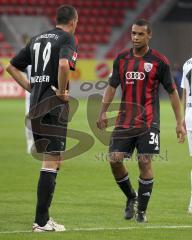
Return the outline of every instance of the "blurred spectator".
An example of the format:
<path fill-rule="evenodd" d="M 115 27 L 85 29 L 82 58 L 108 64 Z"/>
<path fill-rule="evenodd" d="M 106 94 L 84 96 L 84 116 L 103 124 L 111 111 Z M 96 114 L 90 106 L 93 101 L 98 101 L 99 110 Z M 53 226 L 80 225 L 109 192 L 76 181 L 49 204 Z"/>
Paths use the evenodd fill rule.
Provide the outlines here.
<path fill-rule="evenodd" d="M 0 76 L 3 74 L 4 70 L 2 63 L 0 61 Z"/>
<path fill-rule="evenodd" d="M 24 35 L 23 33 L 22 40 L 23 38 L 23 43 L 26 45 L 30 39 L 29 35 L 26 33 Z"/>

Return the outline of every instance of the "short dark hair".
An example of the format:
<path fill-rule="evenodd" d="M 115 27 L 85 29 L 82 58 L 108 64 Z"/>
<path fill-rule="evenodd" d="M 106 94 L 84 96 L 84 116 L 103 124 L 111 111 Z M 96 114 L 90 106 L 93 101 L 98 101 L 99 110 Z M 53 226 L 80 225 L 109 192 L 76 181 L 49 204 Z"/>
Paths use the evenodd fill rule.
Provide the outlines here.
<path fill-rule="evenodd" d="M 56 23 L 59 24 L 68 24 L 70 20 L 74 19 L 76 18 L 76 14 L 77 12 L 75 8 L 73 6 L 69 5 L 64 5 L 60 6 L 57 10 L 56 17 Z"/>
<path fill-rule="evenodd" d="M 149 21 L 145 19 L 138 19 L 132 24 L 134 25 L 143 26 L 147 26 L 147 32 L 149 33 L 153 32 L 152 31 L 151 25 Z"/>

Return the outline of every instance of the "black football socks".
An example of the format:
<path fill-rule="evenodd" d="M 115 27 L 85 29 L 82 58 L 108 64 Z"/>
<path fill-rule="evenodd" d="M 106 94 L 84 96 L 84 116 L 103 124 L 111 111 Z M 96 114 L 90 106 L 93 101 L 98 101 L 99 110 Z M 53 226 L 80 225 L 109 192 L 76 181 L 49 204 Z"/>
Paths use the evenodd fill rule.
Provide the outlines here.
<path fill-rule="evenodd" d="M 127 198 L 127 199 L 131 199 L 136 197 L 136 194 L 133 188 L 129 179 L 129 177 L 127 173 L 123 178 L 119 179 L 116 179 L 116 181 L 120 188 Z"/>
<path fill-rule="evenodd" d="M 46 224 L 49 219 L 49 208 L 51 204 L 53 196 L 56 183 L 57 170 L 52 169 L 42 168 L 40 172 L 40 175 L 37 190 L 37 201 L 36 210 L 35 223 L 42 227 L 42 226 L 46 225 Z"/>
<path fill-rule="evenodd" d="M 141 211 L 146 211 L 148 205 L 148 201 L 149 202 L 152 191 L 153 185 L 153 178 L 149 179 L 145 179 L 139 178 L 138 180 L 139 184 L 138 195 L 138 210 Z"/>

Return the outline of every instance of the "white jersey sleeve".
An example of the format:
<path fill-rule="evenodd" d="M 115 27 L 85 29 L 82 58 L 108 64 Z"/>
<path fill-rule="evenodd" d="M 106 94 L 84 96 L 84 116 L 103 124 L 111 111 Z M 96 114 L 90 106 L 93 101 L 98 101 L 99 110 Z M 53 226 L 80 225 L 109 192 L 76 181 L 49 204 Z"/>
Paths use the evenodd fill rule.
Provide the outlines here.
<path fill-rule="evenodd" d="M 181 87 L 184 88 L 189 91 L 192 90 L 189 87 L 191 79 L 192 65 L 192 58 L 188 60 L 184 63 L 183 68 L 183 74 L 181 82 Z"/>
<path fill-rule="evenodd" d="M 27 118 L 27 122 L 26 124 L 27 126 L 25 128 L 26 137 L 27 145 L 27 151 L 30 155 L 31 151 L 33 144 L 33 135 L 31 129 L 30 131 L 31 127 L 31 123 L 29 119 L 30 118 Z M 25 91 L 26 95 L 25 93 L 25 112 L 26 116 L 27 116 L 29 112 L 30 100 L 30 93 L 27 91 Z M 30 79 L 31 75 L 31 65 L 29 65 L 26 70 L 27 78 Z"/>
<path fill-rule="evenodd" d="M 181 87 L 185 89 L 186 91 L 186 106 L 185 115 L 186 129 L 192 131 L 192 58 L 185 62 L 185 63 L 183 67 L 183 74 L 181 83 Z"/>
<path fill-rule="evenodd" d="M 181 88 L 185 89 L 186 88 L 185 84 L 186 80 L 186 73 L 185 69 L 185 65 L 184 63 L 183 69 L 183 73 L 181 83 Z"/>

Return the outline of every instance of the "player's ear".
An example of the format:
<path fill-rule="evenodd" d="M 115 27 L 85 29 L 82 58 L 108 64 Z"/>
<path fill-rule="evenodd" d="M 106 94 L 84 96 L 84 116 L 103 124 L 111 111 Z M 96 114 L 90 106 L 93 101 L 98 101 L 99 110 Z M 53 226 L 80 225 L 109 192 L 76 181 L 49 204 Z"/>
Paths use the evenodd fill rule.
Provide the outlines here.
<path fill-rule="evenodd" d="M 74 29 L 76 24 L 75 21 L 75 19 L 72 19 L 70 22 L 71 27 Z"/>
<path fill-rule="evenodd" d="M 152 37 L 152 33 L 151 31 L 148 35 L 149 39 L 149 41 Z"/>
<path fill-rule="evenodd" d="M 71 19 L 68 24 L 72 27 L 73 27 L 74 23 L 73 19 Z"/>

